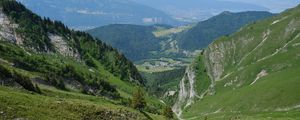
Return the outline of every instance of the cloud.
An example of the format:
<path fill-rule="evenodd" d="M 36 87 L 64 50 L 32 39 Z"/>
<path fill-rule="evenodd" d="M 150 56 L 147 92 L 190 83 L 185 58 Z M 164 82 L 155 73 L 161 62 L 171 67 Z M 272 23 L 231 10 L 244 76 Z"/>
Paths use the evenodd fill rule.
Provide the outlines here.
<path fill-rule="evenodd" d="M 90 11 L 86 9 L 82 9 L 70 8 L 65 8 L 65 11 L 68 12 L 73 12 L 81 14 L 92 15 L 106 15 L 109 14 L 101 11 Z"/>

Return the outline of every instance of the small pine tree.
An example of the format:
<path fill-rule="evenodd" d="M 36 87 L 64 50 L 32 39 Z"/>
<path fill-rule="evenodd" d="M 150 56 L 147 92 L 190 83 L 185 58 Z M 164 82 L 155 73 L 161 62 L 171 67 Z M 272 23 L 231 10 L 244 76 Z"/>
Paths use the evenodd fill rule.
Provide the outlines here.
<path fill-rule="evenodd" d="M 141 111 L 146 107 L 146 101 L 144 97 L 144 94 L 141 88 L 137 88 L 134 93 L 133 96 L 132 102 L 132 106 L 133 108 L 138 110 Z"/>
<path fill-rule="evenodd" d="M 173 112 L 170 106 L 166 106 L 164 109 L 163 114 L 168 120 L 171 119 L 173 119 L 174 115 L 173 117 Z"/>

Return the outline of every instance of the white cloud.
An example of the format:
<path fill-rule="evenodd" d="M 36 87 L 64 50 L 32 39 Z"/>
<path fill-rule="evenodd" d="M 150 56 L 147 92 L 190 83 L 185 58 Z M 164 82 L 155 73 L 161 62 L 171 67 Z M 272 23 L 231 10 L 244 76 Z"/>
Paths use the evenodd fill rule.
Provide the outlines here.
<path fill-rule="evenodd" d="M 65 11 L 68 12 L 74 12 L 82 14 L 91 15 L 107 15 L 108 13 L 100 11 L 91 11 L 86 9 L 82 9 L 70 8 L 65 8 Z"/>
<path fill-rule="evenodd" d="M 95 11 L 81 10 L 77 10 L 76 12 L 81 14 L 94 15 L 106 15 L 107 13 L 100 11 Z"/>

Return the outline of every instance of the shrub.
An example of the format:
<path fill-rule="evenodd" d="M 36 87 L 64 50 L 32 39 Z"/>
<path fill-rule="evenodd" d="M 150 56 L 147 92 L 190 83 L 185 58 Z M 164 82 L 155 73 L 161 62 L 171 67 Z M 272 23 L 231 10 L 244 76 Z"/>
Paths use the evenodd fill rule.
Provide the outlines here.
<path fill-rule="evenodd" d="M 173 112 L 170 106 L 166 106 L 164 109 L 163 114 L 167 119 L 171 119 L 175 116 L 173 116 Z"/>

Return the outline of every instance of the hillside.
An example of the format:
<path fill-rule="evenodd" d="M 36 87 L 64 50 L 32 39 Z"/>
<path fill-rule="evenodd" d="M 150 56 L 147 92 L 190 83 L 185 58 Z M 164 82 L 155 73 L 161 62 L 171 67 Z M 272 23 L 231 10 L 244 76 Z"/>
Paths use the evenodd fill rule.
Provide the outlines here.
<path fill-rule="evenodd" d="M 254 4 L 250 4 L 246 2 L 242 2 L 237 0 L 224 1 L 216 0 L 189 0 L 188 2 L 181 0 L 132 0 L 134 1 L 141 4 L 147 5 L 152 7 L 163 11 L 170 15 L 174 18 L 180 21 L 184 21 L 195 22 L 202 21 L 214 16 L 224 11 L 231 11 L 235 12 L 248 11 L 268 11 L 268 8 L 265 8 L 265 6 Z"/>
<path fill-rule="evenodd" d="M 128 24 L 113 24 L 115 25 L 110 25 L 97 28 L 88 31 L 88 34 L 89 33 L 94 36 L 94 37 L 103 39 L 107 44 L 109 44 L 118 49 L 129 58 L 132 60 L 138 60 L 142 59 L 149 58 L 149 52 L 158 50 L 160 47 L 158 43 L 159 41 L 152 33 L 155 29 L 155 27 L 151 26 L 128 25 L 126 25 Z"/>
<path fill-rule="evenodd" d="M 136 24 L 140 25 L 159 24 L 163 24 L 178 25 L 182 23 L 177 21 L 168 15 L 161 11 L 145 5 L 139 4 L 130 0 L 70 0 L 66 1 L 56 0 L 16 0 L 23 4 L 31 10 L 39 15 L 52 18 L 52 19 L 61 21 L 71 28 L 79 29 L 84 30 L 93 28 L 105 25 L 114 24 Z"/>
<path fill-rule="evenodd" d="M 298 74 L 300 70 L 299 62 L 300 60 L 299 53 L 300 49 L 299 45 L 300 41 L 300 6 L 288 10 L 276 16 L 247 25 L 237 32 L 229 36 L 219 38 L 207 47 L 204 53 L 198 57 L 193 65 L 192 70 L 188 71 L 188 76 L 196 76 L 190 77 L 185 81 L 193 84 L 181 84 L 180 91 L 185 91 L 179 93 L 179 99 L 173 108 L 181 118 L 206 119 L 293 119 L 299 119 L 300 113 L 299 101 L 300 101 L 299 91 L 300 78 Z"/>
<path fill-rule="evenodd" d="M 228 12 L 224 12 L 207 20 L 200 22 L 192 28 L 184 32 L 177 35 L 175 39 L 177 39 L 179 48 L 191 51 L 206 47 L 214 40 L 219 37 L 226 35 L 230 35 L 230 34 L 235 32 L 245 25 L 253 22 L 259 20 L 269 17 L 274 15 L 272 13 L 266 12 L 248 11 L 250 12 L 242 12 L 236 13 Z"/>
<path fill-rule="evenodd" d="M 117 24 L 105 26 L 100 27 L 86 31 L 96 38 L 103 39 L 107 43 L 120 50 L 127 57 L 131 60 L 136 62 L 145 59 L 151 59 L 165 57 L 171 58 L 194 57 L 193 55 L 195 51 L 206 47 L 215 39 L 224 35 L 230 34 L 236 31 L 242 27 L 242 26 L 258 20 L 272 16 L 273 14 L 266 12 L 244 12 L 238 13 L 224 12 L 205 21 L 200 22 L 196 24 L 192 24 L 184 26 L 175 27 L 171 27 L 166 25 L 158 25 L 144 26 L 121 24 Z"/>
<path fill-rule="evenodd" d="M 130 102 L 134 89 L 138 87 L 144 88 L 145 82 L 131 61 L 130 61 L 122 54 L 115 49 L 99 40 L 96 40 L 87 33 L 71 30 L 59 21 L 53 21 L 48 18 L 42 18 L 28 10 L 21 4 L 14 1 L 6 0 L 2 0 L 0 3 L 0 84 L 1 82 L 0 91 L 0 119 L 14 119 L 19 117 L 26 119 L 37 119 L 38 116 L 43 116 L 44 119 L 94 119 L 105 116 L 111 119 L 115 119 L 124 118 L 124 114 L 129 119 L 147 119 L 147 117 L 158 117 L 160 116 L 150 114 L 145 116 L 146 112 L 159 113 L 162 106 L 158 100 L 146 94 L 145 98 L 148 103 L 144 114 L 130 108 Z"/>

